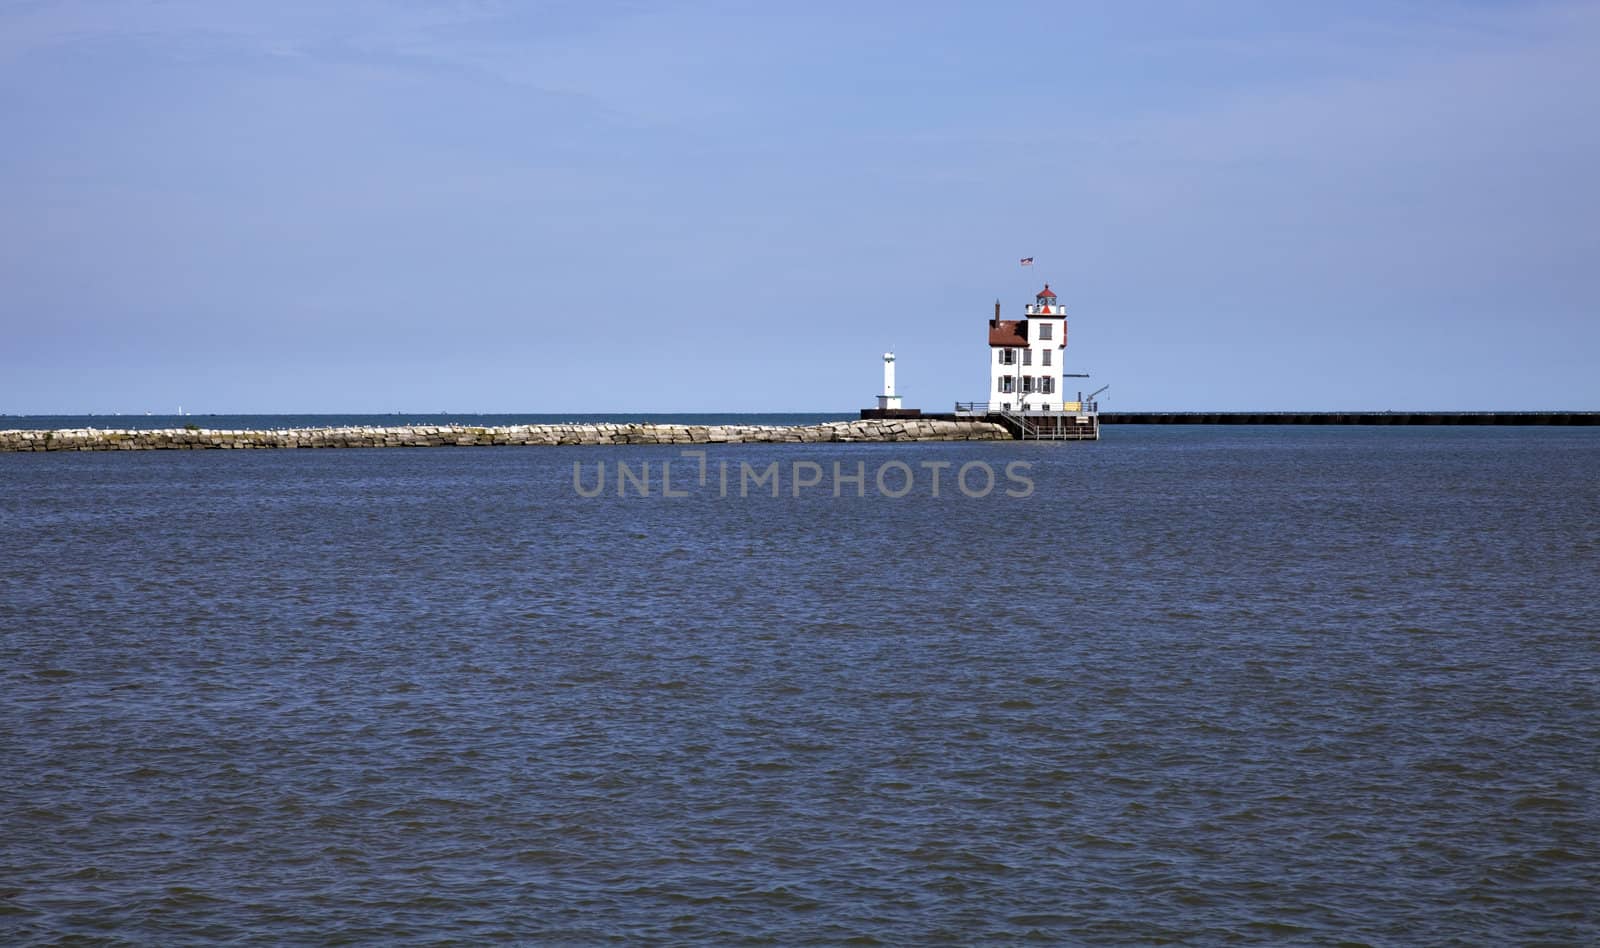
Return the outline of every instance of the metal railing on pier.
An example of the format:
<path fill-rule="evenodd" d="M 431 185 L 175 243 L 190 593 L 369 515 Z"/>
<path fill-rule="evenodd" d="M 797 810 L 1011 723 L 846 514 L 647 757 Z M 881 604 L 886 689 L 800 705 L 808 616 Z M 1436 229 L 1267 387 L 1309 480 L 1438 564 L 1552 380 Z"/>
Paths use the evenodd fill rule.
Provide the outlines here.
<path fill-rule="evenodd" d="M 1098 401 L 1074 402 L 1067 402 L 1068 408 L 1061 410 L 1048 410 L 1030 409 L 1025 412 L 1004 407 L 1000 404 L 985 402 L 957 402 L 954 407 L 957 414 L 975 414 L 1004 413 L 1046 416 L 1052 416 L 1062 414 L 1092 414 L 1098 412 Z"/>

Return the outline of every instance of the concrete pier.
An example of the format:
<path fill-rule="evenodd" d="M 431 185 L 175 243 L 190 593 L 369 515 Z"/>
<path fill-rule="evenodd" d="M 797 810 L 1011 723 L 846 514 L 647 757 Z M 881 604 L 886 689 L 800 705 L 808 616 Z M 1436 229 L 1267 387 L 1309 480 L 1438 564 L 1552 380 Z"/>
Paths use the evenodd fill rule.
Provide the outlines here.
<path fill-rule="evenodd" d="M 1246 425 L 1457 425 L 1497 426 L 1600 426 L 1600 412 L 1584 411 L 1514 412 L 1385 412 L 1101 412 L 1099 417 L 1102 424 L 1223 424 Z"/>
<path fill-rule="evenodd" d="M 198 428 L 147 430 L 96 429 L 0 430 L 0 452 L 390 447 L 614 445 L 618 444 L 691 445 L 711 444 L 1011 440 L 1013 435 L 1002 426 L 983 421 L 909 418 L 842 421 L 803 426 L 732 425 L 708 426 L 653 424 L 578 423 L 511 426 L 446 426 L 342 427 L 268 430 L 217 430 Z"/>

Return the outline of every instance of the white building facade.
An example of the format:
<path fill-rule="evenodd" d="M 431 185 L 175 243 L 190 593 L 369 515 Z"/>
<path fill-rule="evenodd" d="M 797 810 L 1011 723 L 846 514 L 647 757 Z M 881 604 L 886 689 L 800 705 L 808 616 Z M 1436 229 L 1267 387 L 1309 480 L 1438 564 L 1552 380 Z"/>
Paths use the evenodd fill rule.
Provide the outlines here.
<path fill-rule="evenodd" d="M 1063 362 L 1067 340 L 1067 315 L 1048 283 L 1025 308 L 1025 319 L 1001 320 L 999 302 L 995 305 L 995 317 L 989 323 L 990 376 L 988 400 L 992 410 L 1019 411 L 1079 411 L 1082 407 L 1075 399 L 1069 400 L 1063 386 Z"/>

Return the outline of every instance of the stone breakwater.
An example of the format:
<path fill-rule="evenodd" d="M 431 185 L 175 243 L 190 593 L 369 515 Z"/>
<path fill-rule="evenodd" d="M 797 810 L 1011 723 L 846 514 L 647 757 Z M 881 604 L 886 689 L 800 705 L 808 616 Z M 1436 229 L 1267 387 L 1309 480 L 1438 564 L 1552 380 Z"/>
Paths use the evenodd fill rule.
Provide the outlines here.
<path fill-rule="evenodd" d="M 575 423 L 493 427 L 463 426 L 340 427 L 268 430 L 221 430 L 199 429 L 116 430 L 112 429 L 0 430 L 0 452 L 308 448 L 417 447 L 516 445 L 545 446 L 639 444 L 680 445 L 710 444 L 1010 440 L 1012 436 L 1003 426 L 983 421 L 920 419 L 840 421 L 806 426 L 725 425 L 709 426 L 659 424 Z"/>

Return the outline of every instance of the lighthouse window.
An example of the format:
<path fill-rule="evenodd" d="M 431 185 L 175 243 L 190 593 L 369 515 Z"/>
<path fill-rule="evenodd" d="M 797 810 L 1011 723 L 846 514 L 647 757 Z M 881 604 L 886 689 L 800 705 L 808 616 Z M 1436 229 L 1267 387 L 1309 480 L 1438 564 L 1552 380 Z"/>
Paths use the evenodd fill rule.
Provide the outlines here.
<path fill-rule="evenodd" d="M 1014 390 L 1013 381 L 1013 377 L 1007 376 L 1003 376 L 998 381 L 998 390 L 1003 393 L 1009 393 Z"/>
<path fill-rule="evenodd" d="M 1050 366 L 1052 363 L 1052 352 L 1048 349 L 1044 349 L 1041 354 L 1043 366 Z"/>
<path fill-rule="evenodd" d="M 1023 365 L 1032 365 L 1032 349 L 1023 349 Z"/>
<path fill-rule="evenodd" d="M 1051 394 L 1055 391 L 1053 376 L 1044 376 L 1040 378 L 1040 392 L 1046 394 Z"/>
<path fill-rule="evenodd" d="M 1053 325 L 1048 321 L 1040 322 L 1039 333 L 1039 340 L 1052 340 Z"/>
<path fill-rule="evenodd" d="M 1031 393 L 1035 391 L 1035 378 L 1032 376 L 1024 376 L 1022 389 L 1023 393 Z"/>
<path fill-rule="evenodd" d="M 1003 348 L 999 350 L 1000 358 L 1000 364 L 1005 365 L 1015 364 L 1016 359 L 1015 350 L 1008 348 Z"/>

